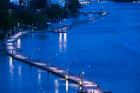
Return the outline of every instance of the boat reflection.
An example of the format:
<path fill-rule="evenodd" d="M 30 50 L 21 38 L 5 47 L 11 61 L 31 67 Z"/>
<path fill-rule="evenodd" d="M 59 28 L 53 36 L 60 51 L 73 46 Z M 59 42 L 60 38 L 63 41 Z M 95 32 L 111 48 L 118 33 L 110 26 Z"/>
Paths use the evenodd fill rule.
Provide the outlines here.
<path fill-rule="evenodd" d="M 59 52 L 63 52 L 66 51 L 67 47 L 67 33 L 59 33 Z"/>

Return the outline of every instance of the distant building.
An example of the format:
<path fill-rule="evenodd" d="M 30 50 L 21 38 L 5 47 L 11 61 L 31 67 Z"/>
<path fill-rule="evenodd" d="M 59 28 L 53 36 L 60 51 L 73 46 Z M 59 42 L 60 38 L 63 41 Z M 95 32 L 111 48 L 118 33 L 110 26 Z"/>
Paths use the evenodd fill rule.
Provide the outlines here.
<path fill-rule="evenodd" d="M 18 3 L 19 5 L 18 0 L 10 0 L 10 2 L 12 2 L 14 4 L 18 5 Z"/>
<path fill-rule="evenodd" d="M 29 5 L 29 1 L 31 0 L 11 0 L 9 1 L 17 5 L 24 6 L 28 6 Z"/>
<path fill-rule="evenodd" d="M 52 3 L 58 4 L 63 7 L 65 6 L 65 1 L 67 0 L 51 0 L 51 4 Z"/>

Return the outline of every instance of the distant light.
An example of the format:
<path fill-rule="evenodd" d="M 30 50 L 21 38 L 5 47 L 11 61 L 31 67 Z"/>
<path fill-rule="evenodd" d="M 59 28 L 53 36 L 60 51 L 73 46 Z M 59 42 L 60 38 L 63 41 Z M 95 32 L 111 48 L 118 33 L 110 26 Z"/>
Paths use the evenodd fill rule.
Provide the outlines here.
<path fill-rule="evenodd" d="M 66 80 L 68 79 L 68 75 L 65 76 Z"/>
<path fill-rule="evenodd" d="M 90 2 L 88 1 L 80 1 L 80 4 L 85 5 L 90 4 Z"/>
<path fill-rule="evenodd" d="M 82 72 L 82 75 L 86 74 L 84 73 L 86 72 Z"/>
<path fill-rule="evenodd" d="M 134 4 L 139 4 L 140 2 L 140 1 L 133 1 Z"/>

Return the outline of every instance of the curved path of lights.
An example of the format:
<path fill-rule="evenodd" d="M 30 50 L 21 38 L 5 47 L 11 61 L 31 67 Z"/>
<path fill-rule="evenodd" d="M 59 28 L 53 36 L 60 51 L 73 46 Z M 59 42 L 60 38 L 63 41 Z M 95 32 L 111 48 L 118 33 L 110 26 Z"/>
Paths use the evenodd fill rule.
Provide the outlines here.
<path fill-rule="evenodd" d="M 49 65 L 42 62 L 39 62 L 35 60 L 30 58 L 30 57 L 25 56 L 21 54 L 19 54 L 18 50 L 17 52 L 17 47 L 16 43 L 19 38 L 25 34 L 30 33 L 31 32 L 19 32 L 15 34 L 7 39 L 5 43 L 7 52 L 8 55 L 17 60 L 24 63 L 31 65 L 44 70 L 49 72 L 55 75 L 64 79 L 72 82 L 86 89 L 88 90 L 86 91 L 90 91 L 87 93 L 103 93 L 100 87 L 94 82 L 86 80 L 85 79 L 81 80 L 82 79 L 78 76 L 74 76 L 66 73 L 68 72 L 62 69 L 60 69 L 57 67 L 49 66 Z M 90 89 L 87 89 L 87 87 L 89 88 L 90 86 Z"/>
<path fill-rule="evenodd" d="M 50 65 L 43 62 L 39 62 L 33 59 L 30 58 L 32 57 L 28 57 L 23 55 L 18 52 L 17 43 L 16 45 L 17 40 L 25 34 L 29 33 L 33 33 L 28 31 L 28 32 L 23 31 L 25 32 L 19 32 L 15 34 L 14 35 L 9 37 L 5 42 L 7 53 L 8 55 L 17 60 L 21 62 L 25 63 L 29 65 L 31 65 L 40 69 L 42 69 L 51 73 L 57 76 L 69 81 L 74 83 L 80 86 L 80 88 L 84 88 L 87 92 L 85 93 L 103 93 L 102 89 L 94 82 L 84 79 L 80 80 L 82 79 L 78 76 L 74 76 L 70 74 L 66 71 L 62 69 L 58 68 L 60 67 L 48 66 Z M 104 12 L 102 16 L 106 15 L 107 13 L 105 14 Z"/>

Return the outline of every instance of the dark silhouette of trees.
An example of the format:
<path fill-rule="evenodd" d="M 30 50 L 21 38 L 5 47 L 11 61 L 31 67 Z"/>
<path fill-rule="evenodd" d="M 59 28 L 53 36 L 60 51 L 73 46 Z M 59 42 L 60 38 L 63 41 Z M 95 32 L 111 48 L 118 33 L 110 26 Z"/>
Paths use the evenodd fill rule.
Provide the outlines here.
<path fill-rule="evenodd" d="M 47 18 L 51 20 L 52 19 L 57 19 L 64 18 L 65 15 L 64 14 L 65 11 L 64 8 L 60 7 L 61 6 L 57 4 L 53 4 L 49 7 L 47 7 L 46 12 Z"/>
<path fill-rule="evenodd" d="M 0 0 L 0 39 L 3 39 L 8 31 L 10 29 L 15 26 L 16 22 L 16 21 L 11 14 L 12 11 L 8 8 L 9 0 Z"/>
<path fill-rule="evenodd" d="M 78 13 L 79 11 L 80 5 L 79 0 L 68 0 L 68 11 L 70 11 L 71 15 L 74 15 Z"/>
<path fill-rule="evenodd" d="M 42 24 L 42 26 L 45 25 L 46 21 L 46 16 L 42 14 L 34 12 L 29 9 L 24 8 L 20 8 L 22 9 L 16 10 L 13 11 L 13 15 L 16 19 L 16 21 L 17 19 L 19 23 L 25 25 L 23 24 L 27 25 L 31 25 L 38 26 L 40 27 Z"/>
<path fill-rule="evenodd" d="M 42 9 L 46 8 L 47 4 L 47 0 L 31 0 L 30 3 L 30 7 L 36 9 Z"/>
<path fill-rule="evenodd" d="M 17 25 L 18 21 L 20 24 L 27 25 L 33 25 L 38 27 L 42 27 L 46 26 L 46 22 L 48 21 L 55 20 L 63 19 L 62 18 L 77 14 L 79 11 L 80 6 L 79 1 L 80 0 L 68 0 L 66 5 L 64 6 L 66 7 L 61 7 L 61 6 L 57 4 L 53 4 L 47 0 L 31 0 L 29 5 L 30 5 L 29 7 L 19 6 L 12 4 L 9 3 L 9 0 L 0 0 L 0 37 L 1 39 L 6 36 L 7 33 Z"/>

